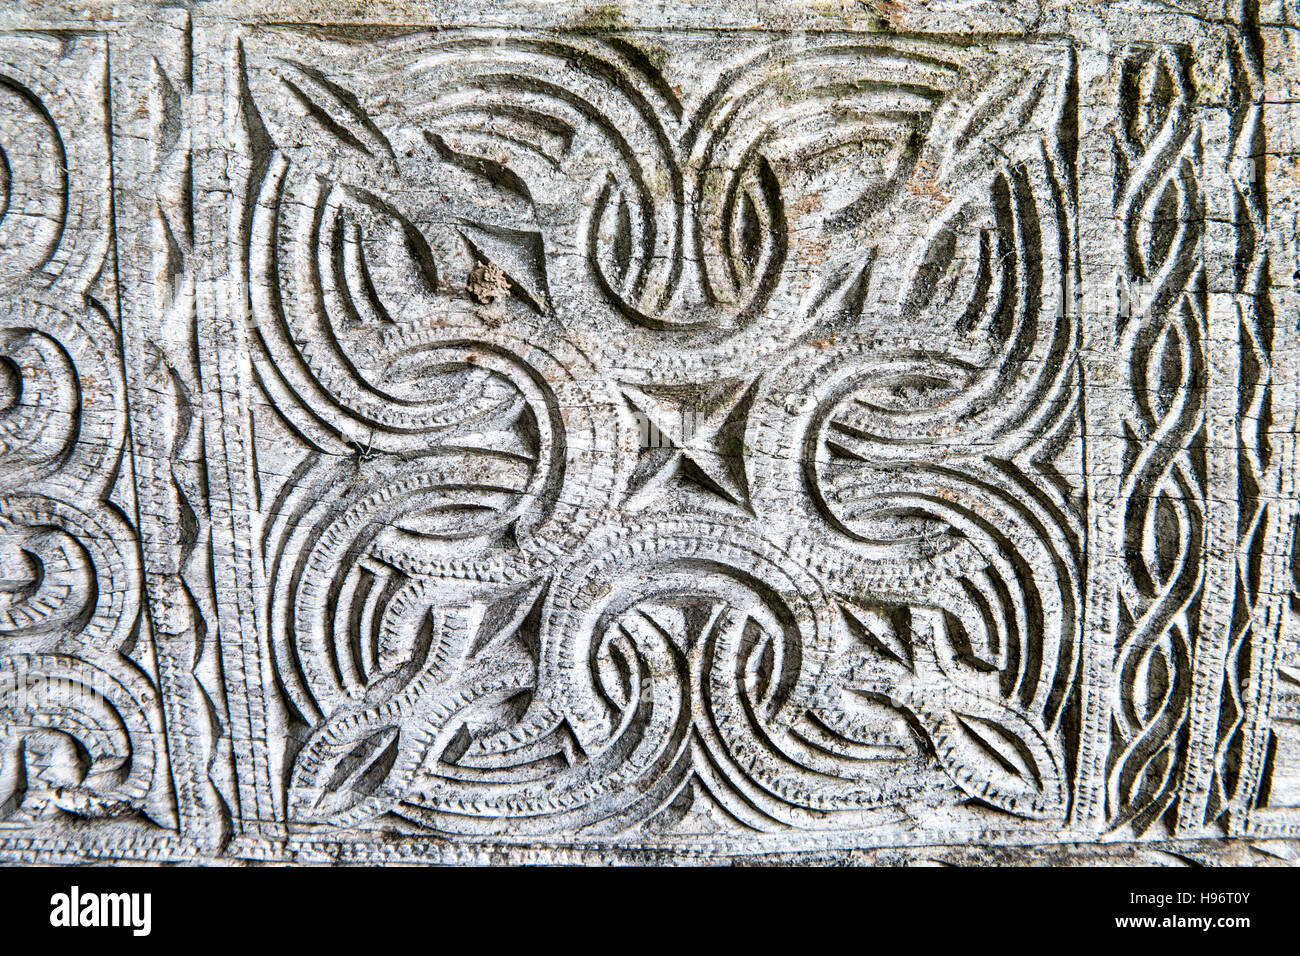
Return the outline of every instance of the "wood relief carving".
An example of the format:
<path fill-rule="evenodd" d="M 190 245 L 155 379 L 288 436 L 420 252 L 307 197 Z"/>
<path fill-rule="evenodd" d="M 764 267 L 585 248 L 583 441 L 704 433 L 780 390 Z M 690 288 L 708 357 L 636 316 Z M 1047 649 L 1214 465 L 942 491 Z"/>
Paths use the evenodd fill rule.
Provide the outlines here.
<path fill-rule="evenodd" d="M 440 21 L 260 19 L 233 4 L 190 13 L 145 7 L 84 25 L 21 10 L 0 20 L 0 858 L 21 860 L 112 858 L 203 860 L 677 859 L 979 845 L 1128 844 L 1139 855 L 1173 845 L 1261 854 L 1300 829 L 1295 444 L 1297 388 L 1293 135 L 1272 105 L 1295 76 L 1295 10 L 1236 3 L 1197 17 L 1150 4 L 943 3 L 878 16 L 828 15 L 794 2 L 768 21 L 730 22 L 691 4 L 680 23 L 638 11 L 609 22 L 530 8 L 511 21 L 493 3 Z"/>

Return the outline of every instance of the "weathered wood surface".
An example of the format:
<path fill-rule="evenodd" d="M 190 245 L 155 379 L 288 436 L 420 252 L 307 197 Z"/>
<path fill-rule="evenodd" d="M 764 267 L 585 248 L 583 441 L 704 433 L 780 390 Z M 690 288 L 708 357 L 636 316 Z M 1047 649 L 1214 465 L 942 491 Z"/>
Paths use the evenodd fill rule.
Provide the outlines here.
<path fill-rule="evenodd" d="M 1300 7 L 1288 2 L 1156 2 L 324 3 L 69 4 L 28 0 L 0 13 L 0 860 L 682 861 L 736 858 L 846 862 L 1267 862 L 1300 858 L 1300 573 L 1296 439 L 1300 354 Z"/>

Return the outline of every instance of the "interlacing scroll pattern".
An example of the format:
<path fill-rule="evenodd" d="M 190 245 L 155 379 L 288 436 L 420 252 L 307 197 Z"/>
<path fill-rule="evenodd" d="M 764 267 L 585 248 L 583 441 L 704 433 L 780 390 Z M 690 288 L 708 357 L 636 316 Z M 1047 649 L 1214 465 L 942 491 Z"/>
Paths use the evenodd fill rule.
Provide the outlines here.
<path fill-rule="evenodd" d="M 1114 739 L 1109 776 L 1108 802 L 1115 825 L 1130 824 L 1141 833 L 1170 808 L 1178 788 L 1204 579 L 1206 488 L 1204 391 L 1207 337 L 1207 288 L 1200 241 L 1205 214 L 1198 181 L 1202 144 L 1194 111 L 1187 55 L 1179 49 L 1136 49 L 1124 63 L 1121 95 L 1129 113 L 1115 138 L 1117 212 L 1125 226 L 1126 262 L 1118 327 L 1131 401 L 1125 416 L 1124 529 L 1126 564 L 1120 585 L 1120 620 L 1115 672 Z"/>
<path fill-rule="evenodd" d="M 262 29 L 240 39 L 234 81 L 251 169 L 240 238 L 249 276 L 248 327 L 259 400 L 252 417 L 266 594 L 261 610 L 291 715 L 284 769 L 291 828 L 386 826 L 460 836 L 694 837 L 907 825 L 972 830 L 999 819 L 1065 820 L 1081 621 L 1077 325 L 1066 302 L 1074 273 L 1077 144 L 1075 63 L 1068 48 L 1034 50 L 1025 67 L 935 44 L 886 45 L 829 36 L 731 44 L 688 92 L 672 81 L 701 51 L 670 52 L 632 38 L 480 32 L 353 43 Z"/>
<path fill-rule="evenodd" d="M 1206 821 L 1227 821 L 1230 827 L 1240 828 L 1259 787 L 1265 741 L 1252 732 L 1251 698 L 1259 681 L 1261 661 L 1273 644 L 1277 618 L 1274 580 L 1286 578 L 1285 560 L 1279 561 L 1277 539 L 1285 537 L 1283 509 L 1277 504 L 1280 456 L 1272 432 L 1275 423 L 1274 350 L 1277 342 L 1275 309 L 1270 299 L 1271 259 L 1267 241 L 1268 206 L 1266 185 L 1259 173 L 1259 157 L 1266 151 L 1263 103 L 1267 88 L 1261 37 L 1256 27 L 1247 21 L 1233 31 L 1226 46 L 1234 80 L 1231 89 L 1235 118 L 1232 128 L 1230 181 L 1237 228 L 1237 252 L 1233 269 L 1234 313 L 1239 322 L 1241 365 L 1237 398 L 1239 503 L 1236 593 L 1219 711 L 1214 783 L 1207 804 Z"/>
<path fill-rule="evenodd" d="M 509 26 L 501 3 L 322 17 L 292 2 L 270 23 L 245 3 L 117 4 L 92 23 L 40 21 L 41 3 L 0 11 L 0 860 L 78 855 L 192 860 L 657 859 L 917 850 L 1057 843 L 1140 843 L 1295 835 L 1300 803 L 1295 313 L 1294 100 L 1286 91 L 1299 33 L 1254 3 L 971 3 L 866 4 L 646 5 L 529 4 Z"/>
<path fill-rule="evenodd" d="M 141 574 L 137 536 L 130 520 L 131 481 L 118 485 L 127 464 L 125 384 L 114 310 L 105 103 L 106 47 L 102 40 L 68 35 L 0 36 L 0 167 L 0 559 L 0 828 L 34 828 L 70 819 L 147 817 L 160 826 L 176 826 L 147 633 L 141 618 Z"/>

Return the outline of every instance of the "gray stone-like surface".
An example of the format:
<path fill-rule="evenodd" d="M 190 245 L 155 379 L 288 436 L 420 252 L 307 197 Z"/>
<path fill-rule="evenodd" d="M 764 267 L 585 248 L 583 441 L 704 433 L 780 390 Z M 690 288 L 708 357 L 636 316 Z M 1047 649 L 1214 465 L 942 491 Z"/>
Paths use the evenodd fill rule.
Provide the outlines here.
<path fill-rule="evenodd" d="M 0 18 L 0 860 L 620 861 L 1267 863 L 1300 859 L 1300 562 L 1296 548 L 1300 165 L 1300 10 L 1294 2 L 1086 2 L 218 3 L 179 5 L 21 3 Z"/>

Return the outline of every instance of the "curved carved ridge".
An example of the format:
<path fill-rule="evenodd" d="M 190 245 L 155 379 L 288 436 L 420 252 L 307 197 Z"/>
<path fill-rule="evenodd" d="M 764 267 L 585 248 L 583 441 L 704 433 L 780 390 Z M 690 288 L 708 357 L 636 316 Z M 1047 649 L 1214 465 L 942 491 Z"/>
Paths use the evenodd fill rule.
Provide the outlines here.
<path fill-rule="evenodd" d="M 77 820 L 111 833 L 123 821 L 176 830 L 178 823 L 166 754 L 151 632 L 142 611 L 142 566 L 129 467 L 127 397 L 110 243 L 111 177 L 104 110 L 106 46 L 102 39 L 33 33 L 0 39 L 0 297 L 0 633 L 0 829 L 51 829 Z"/>

